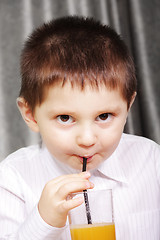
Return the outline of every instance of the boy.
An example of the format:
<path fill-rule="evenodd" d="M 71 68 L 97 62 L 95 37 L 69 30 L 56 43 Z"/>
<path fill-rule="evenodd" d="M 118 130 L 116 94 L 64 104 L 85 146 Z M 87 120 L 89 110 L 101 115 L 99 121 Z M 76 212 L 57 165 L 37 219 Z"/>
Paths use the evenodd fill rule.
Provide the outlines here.
<path fill-rule="evenodd" d="M 20 94 L 17 103 L 23 118 L 27 125 L 35 132 L 40 132 L 42 139 L 42 146 L 32 146 L 23 148 L 12 154 L 0 164 L 0 239 L 6 239 L 33 240 L 37 239 L 70 240 L 70 235 L 67 218 L 69 210 L 82 204 L 83 200 L 79 198 L 75 200 L 66 198 L 72 193 L 92 188 L 96 189 L 113 188 L 113 195 L 114 215 L 116 227 L 116 240 L 142 239 L 158 240 L 160 236 L 159 226 L 160 222 L 160 167 L 159 161 L 160 153 L 159 146 L 152 141 L 141 137 L 123 134 L 123 131 L 127 116 L 136 95 L 136 82 L 134 66 L 126 46 L 120 37 L 111 28 L 102 25 L 93 19 L 76 17 L 67 17 L 58 19 L 42 26 L 34 31 L 26 43 L 22 52 L 21 61 L 22 84 Z M 87 172 L 81 173 L 83 157 L 87 157 Z"/>

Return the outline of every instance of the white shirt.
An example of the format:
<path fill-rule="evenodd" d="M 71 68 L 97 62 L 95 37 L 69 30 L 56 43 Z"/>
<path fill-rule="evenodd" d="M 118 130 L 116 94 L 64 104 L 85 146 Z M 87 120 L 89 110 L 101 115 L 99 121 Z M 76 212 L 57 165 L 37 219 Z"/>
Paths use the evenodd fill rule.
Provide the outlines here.
<path fill-rule="evenodd" d="M 131 135 L 123 134 L 120 142 L 115 152 L 95 170 L 90 173 L 92 173 L 91 180 L 95 185 L 95 189 L 113 188 L 113 193 L 114 216 L 116 231 L 116 240 L 160 240 L 160 149 L 159 145 L 148 139 Z M 45 184 L 50 180 L 60 175 L 68 174 L 77 172 L 77 171 L 55 160 L 43 145 L 42 149 L 37 145 L 21 149 L 10 155 L 0 164 L 0 240 L 70 240 L 70 233 L 68 224 L 63 228 L 54 228 L 43 221 L 37 209 L 37 204 Z"/>

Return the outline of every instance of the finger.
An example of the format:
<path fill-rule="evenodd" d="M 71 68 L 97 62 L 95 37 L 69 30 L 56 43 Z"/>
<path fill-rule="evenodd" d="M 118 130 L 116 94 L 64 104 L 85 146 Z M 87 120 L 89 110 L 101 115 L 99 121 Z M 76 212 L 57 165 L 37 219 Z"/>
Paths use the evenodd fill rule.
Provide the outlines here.
<path fill-rule="evenodd" d="M 80 197 L 79 197 L 69 200 L 65 201 L 61 204 L 61 208 L 62 212 L 67 211 L 68 213 L 68 211 L 81 205 L 84 201 L 84 197 L 82 196 Z"/>
<path fill-rule="evenodd" d="M 59 196 L 59 199 L 66 199 L 69 194 L 76 192 L 82 191 L 86 189 L 90 189 L 94 187 L 94 184 L 90 182 L 87 180 L 81 180 L 79 181 L 75 181 L 68 183 L 65 184 L 60 187 L 57 191 L 57 196 Z"/>
<path fill-rule="evenodd" d="M 55 192 L 60 188 L 62 188 L 60 187 L 66 184 L 69 184 L 76 181 L 79 182 L 84 181 L 88 181 L 87 179 L 91 176 L 89 172 L 85 172 L 78 174 L 64 175 L 50 181 L 46 184 L 46 189 L 49 189 L 47 190 Z"/>
<path fill-rule="evenodd" d="M 63 180 L 71 178 L 82 178 L 86 179 L 90 177 L 91 176 L 90 172 L 86 172 L 88 171 L 84 172 L 81 172 L 77 174 L 73 174 L 65 175 L 60 176 L 50 181 L 51 182 L 54 184 L 55 183 L 57 183 Z"/>

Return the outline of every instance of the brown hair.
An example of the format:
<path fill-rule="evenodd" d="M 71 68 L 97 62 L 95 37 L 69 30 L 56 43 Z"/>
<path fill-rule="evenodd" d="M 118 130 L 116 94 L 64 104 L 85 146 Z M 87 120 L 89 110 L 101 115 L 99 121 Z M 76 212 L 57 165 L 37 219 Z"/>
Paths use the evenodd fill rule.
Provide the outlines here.
<path fill-rule="evenodd" d="M 44 100 L 44 88 L 58 82 L 62 83 L 62 88 L 66 81 L 70 81 L 72 85 L 80 86 L 83 91 L 85 84 L 89 84 L 94 87 L 98 87 L 100 84 L 104 84 L 107 88 L 114 89 L 118 88 L 121 92 L 122 96 L 129 106 L 133 95 L 136 90 L 136 81 L 134 65 L 127 48 L 124 42 L 118 34 L 111 28 L 100 23 L 92 18 L 86 18 L 74 16 L 69 16 L 50 21 L 35 30 L 27 40 L 22 51 L 21 60 L 21 68 L 22 82 L 20 94 L 34 111 L 36 105 L 41 104 Z"/>

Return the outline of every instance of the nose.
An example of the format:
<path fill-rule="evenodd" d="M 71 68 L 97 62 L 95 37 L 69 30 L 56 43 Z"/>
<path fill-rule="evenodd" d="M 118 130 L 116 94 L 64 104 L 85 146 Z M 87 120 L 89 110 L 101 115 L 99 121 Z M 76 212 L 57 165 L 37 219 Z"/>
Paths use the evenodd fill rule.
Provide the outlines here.
<path fill-rule="evenodd" d="M 79 129 L 79 133 L 77 135 L 77 144 L 80 146 L 85 148 L 90 147 L 94 145 L 95 145 L 96 141 L 97 141 L 97 137 L 95 133 L 94 129 L 92 129 L 92 128 L 88 126 L 85 126 Z"/>

